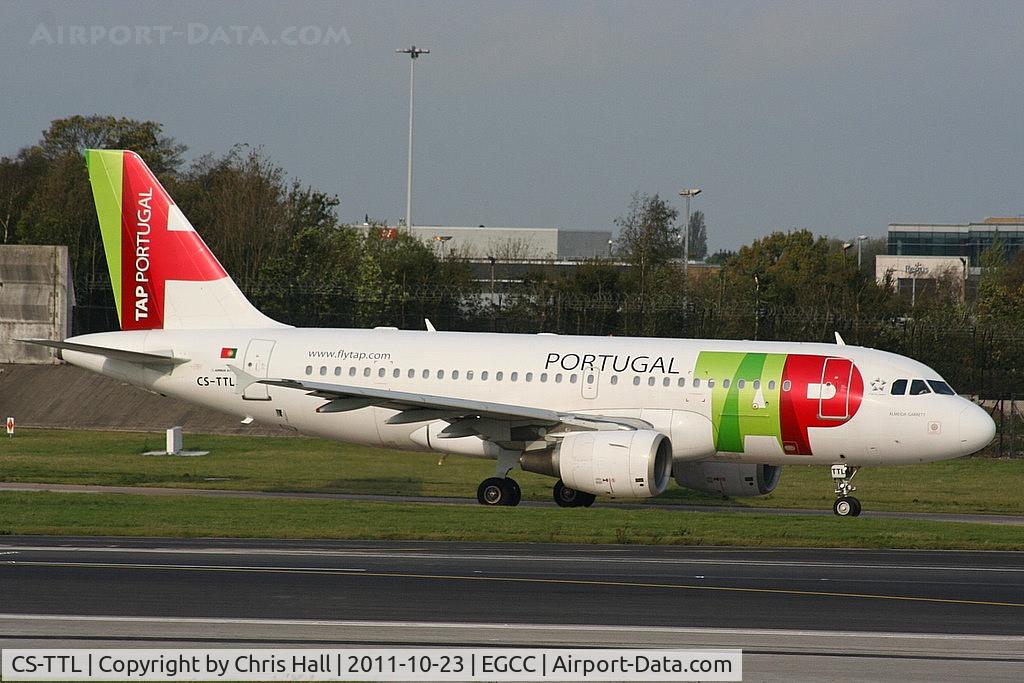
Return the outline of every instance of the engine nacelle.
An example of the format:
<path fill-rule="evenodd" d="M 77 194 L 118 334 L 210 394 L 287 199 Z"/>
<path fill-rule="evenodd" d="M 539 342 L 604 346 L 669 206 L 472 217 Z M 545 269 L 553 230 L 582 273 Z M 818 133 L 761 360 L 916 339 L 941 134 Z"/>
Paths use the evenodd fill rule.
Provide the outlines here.
<path fill-rule="evenodd" d="M 564 437 L 557 451 L 549 457 L 546 469 L 552 473 L 557 472 L 565 486 L 588 493 L 625 498 L 644 498 L 658 495 L 666 489 L 671 478 L 672 460 L 672 448 L 670 440 L 662 433 L 652 430 L 623 430 L 619 431 L 600 431 L 571 433 Z M 531 463 L 523 462 L 524 470 Z"/>
<path fill-rule="evenodd" d="M 703 462 L 699 463 L 678 463 L 674 466 L 673 475 L 680 486 L 701 491 L 736 497 L 764 495 L 774 490 L 780 479 L 782 466 L 759 464 L 750 464 L 715 462 Z"/>

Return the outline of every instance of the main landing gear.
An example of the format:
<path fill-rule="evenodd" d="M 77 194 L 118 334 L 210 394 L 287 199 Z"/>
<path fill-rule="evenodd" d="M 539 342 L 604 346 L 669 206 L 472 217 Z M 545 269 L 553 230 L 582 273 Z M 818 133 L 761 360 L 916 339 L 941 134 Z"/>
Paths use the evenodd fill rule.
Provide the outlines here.
<path fill-rule="evenodd" d="M 831 473 L 836 485 L 835 493 L 837 497 L 833 506 L 834 514 L 841 517 L 850 516 L 855 517 L 860 515 L 862 509 L 860 500 L 848 494 L 857 489 L 850 483 L 860 468 L 841 464 L 831 466 Z"/>
<path fill-rule="evenodd" d="M 516 481 L 507 477 L 492 477 L 485 480 L 479 485 L 477 495 L 479 504 L 490 506 L 516 506 L 520 503 L 522 494 L 520 487 Z"/>
<path fill-rule="evenodd" d="M 553 497 L 556 503 L 561 507 L 590 507 L 596 501 L 596 495 L 579 491 L 566 486 L 559 479 L 553 487 Z"/>

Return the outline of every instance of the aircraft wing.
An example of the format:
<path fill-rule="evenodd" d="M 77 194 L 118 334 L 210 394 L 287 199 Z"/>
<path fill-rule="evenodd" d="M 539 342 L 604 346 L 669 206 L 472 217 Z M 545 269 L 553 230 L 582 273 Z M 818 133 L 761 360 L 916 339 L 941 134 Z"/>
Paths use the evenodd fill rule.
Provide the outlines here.
<path fill-rule="evenodd" d="M 437 395 L 292 379 L 259 379 L 232 367 L 240 377 L 236 391 L 243 391 L 248 384 L 257 383 L 299 390 L 327 401 L 316 410 L 321 413 L 340 412 L 371 406 L 387 407 L 401 411 L 387 421 L 391 424 L 422 422 L 441 419 L 452 423 L 450 436 L 464 435 L 457 423 L 473 420 L 484 420 L 552 428 L 559 425 L 587 429 L 635 429 L 652 428 L 649 423 L 636 419 L 557 411 L 541 408 Z"/>

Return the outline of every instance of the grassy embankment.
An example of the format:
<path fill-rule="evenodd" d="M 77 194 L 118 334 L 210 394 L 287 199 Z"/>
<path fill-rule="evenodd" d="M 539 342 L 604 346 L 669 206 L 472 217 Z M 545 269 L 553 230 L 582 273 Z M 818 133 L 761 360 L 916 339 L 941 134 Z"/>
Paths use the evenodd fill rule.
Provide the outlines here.
<path fill-rule="evenodd" d="M 241 499 L 0 492 L 0 534 L 43 534 L 398 539 L 842 547 L 954 548 L 1024 550 L 1022 527 L 877 518 L 839 519 L 828 516 L 781 516 L 720 512 L 693 514 L 673 509 L 672 503 L 829 508 L 832 498 L 825 468 L 787 467 L 778 491 L 765 498 L 730 501 L 673 488 L 661 509 L 624 509 L 611 505 L 569 510 L 550 508 L 486 509 L 477 507 L 317 500 Z M 0 480 L 94 484 L 219 488 L 246 490 L 340 492 L 450 496 L 472 495 L 478 482 L 493 470 L 490 462 L 451 457 L 440 467 L 435 456 L 340 445 L 309 439 L 250 438 L 189 435 L 186 445 L 213 451 L 202 458 L 144 457 L 140 451 L 161 447 L 162 435 L 24 430 L 0 446 Z M 1024 462 L 975 459 L 906 468 L 866 468 L 857 478 L 867 508 L 957 512 L 1024 513 L 1020 492 Z M 517 476 L 528 499 L 548 499 L 551 480 L 522 472 Z"/>
<path fill-rule="evenodd" d="M 211 451 L 208 456 L 193 458 L 146 457 L 141 452 L 163 448 L 164 434 L 72 431 L 20 430 L 15 438 L 0 441 L 0 481 L 230 489 L 235 490 L 290 491 L 457 497 L 473 497 L 480 480 L 493 474 L 493 462 L 450 455 L 440 467 L 437 454 L 401 452 L 302 438 L 215 436 L 186 434 L 186 447 Z M 927 512 L 1024 514 L 1024 460 L 969 458 L 916 466 L 864 468 L 857 476 L 858 495 L 867 509 Z M 777 490 L 765 497 L 725 499 L 672 486 L 652 503 L 829 509 L 833 501 L 832 484 L 826 467 L 786 466 Z M 527 500 L 550 500 L 552 479 L 519 471 L 514 473 Z"/>

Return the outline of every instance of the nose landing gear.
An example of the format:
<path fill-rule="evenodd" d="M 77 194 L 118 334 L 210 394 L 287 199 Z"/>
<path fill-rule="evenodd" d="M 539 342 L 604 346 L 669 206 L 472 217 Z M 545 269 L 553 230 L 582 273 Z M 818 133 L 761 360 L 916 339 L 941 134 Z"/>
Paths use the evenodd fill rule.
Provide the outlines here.
<path fill-rule="evenodd" d="M 850 516 L 855 517 L 860 515 L 862 509 L 860 501 L 849 494 L 857 488 L 851 485 L 851 481 L 858 471 L 860 467 L 852 467 L 845 464 L 837 464 L 831 466 L 831 474 L 836 486 L 835 492 L 837 498 L 833 505 L 834 514 L 841 517 Z"/>

